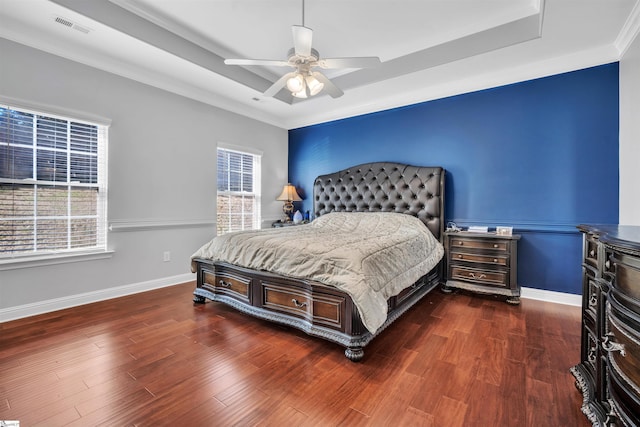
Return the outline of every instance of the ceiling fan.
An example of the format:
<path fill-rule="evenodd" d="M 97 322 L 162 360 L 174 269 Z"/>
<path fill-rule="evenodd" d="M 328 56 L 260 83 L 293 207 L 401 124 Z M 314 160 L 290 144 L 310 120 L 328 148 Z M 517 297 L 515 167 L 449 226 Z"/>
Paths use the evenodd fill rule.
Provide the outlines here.
<path fill-rule="evenodd" d="M 327 69 L 350 68 L 369 68 L 380 64 L 380 59 L 376 57 L 361 57 L 327 58 L 321 59 L 318 51 L 312 48 L 313 30 L 304 26 L 304 0 L 302 4 L 302 25 L 293 25 L 292 30 L 294 47 L 288 51 L 287 60 L 234 59 L 225 59 L 224 63 L 228 65 L 259 66 L 285 66 L 294 68 L 294 71 L 285 74 L 263 93 L 267 96 L 274 96 L 285 87 L 290 91 L 292 96 L 296 98 L 307 98 L 315 95 L 324 90 L 334 98 L 342 96 L 344 92 L 320 72 L 313 69 L 318 68 Z"/>

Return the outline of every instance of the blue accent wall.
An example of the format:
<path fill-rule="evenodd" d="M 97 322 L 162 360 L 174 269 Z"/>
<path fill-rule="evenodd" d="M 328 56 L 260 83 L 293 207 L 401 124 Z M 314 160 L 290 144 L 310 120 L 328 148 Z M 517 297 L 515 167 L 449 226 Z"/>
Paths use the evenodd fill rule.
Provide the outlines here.
<path fill-rule="evenodd" d="M 576 294 L 581 294 L 581 236 L 574 227 L 581 223 L 617 223 L 619 206 L 619 87 L 618 62 L 586 69 L 312 126 L 289 130 L 289 179 L 300 191 L 303 201 L 296 206 L 302 210 L 312 210 L 312 191 L 314 179 L 319 175 L 371 161 L 393 161 L 425 166 L 443 166 L 446 170 L 446 219 L 461 225 L 514 226 L 514 231 L 523 235 L 519 245 L 518 280 L 521 286 Z"/>

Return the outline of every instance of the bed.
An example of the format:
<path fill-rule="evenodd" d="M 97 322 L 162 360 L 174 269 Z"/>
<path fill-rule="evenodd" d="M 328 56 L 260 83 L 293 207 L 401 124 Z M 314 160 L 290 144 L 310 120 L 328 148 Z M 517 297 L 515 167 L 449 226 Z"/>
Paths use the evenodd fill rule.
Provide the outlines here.
<path fill-rule="evenodd" d="M 191 258 L 191 267 L 198 277 L 193 302 L 201 305 L 206 299 L 226 304 L 244 313 L 301 330 L 310 335 L 345 346 L 345 356 L 354 363 L 363 359 L 365 346 L 428 293 L 443 282 L 444 169 L 440 167 L 424 167 L 388 162 L 377 162 L 357 166 L 315 178 L 313 194 L 313 208 L 315 219 L 310 224 L 246 232 L 232 233 L 216 237 L 202 247 Z"/>

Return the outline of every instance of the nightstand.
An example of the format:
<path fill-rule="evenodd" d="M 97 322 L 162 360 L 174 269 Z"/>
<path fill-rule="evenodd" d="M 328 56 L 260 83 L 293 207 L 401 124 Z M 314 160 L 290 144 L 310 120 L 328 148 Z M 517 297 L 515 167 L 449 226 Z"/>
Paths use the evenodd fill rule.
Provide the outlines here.
<path fill-rule="evenodd" d="M 517 245 L 520 235 L 499 235 L 491 233 L 445 232 L 445 245 L 447 268 L 447 281 L 442 290 L 446 292 L 451 292 L 453 287 L 479 293 L 501 295 L 507 296 L 507 302 L 515 305 L 520 303 L 520 287 L 517 283 Z"/>

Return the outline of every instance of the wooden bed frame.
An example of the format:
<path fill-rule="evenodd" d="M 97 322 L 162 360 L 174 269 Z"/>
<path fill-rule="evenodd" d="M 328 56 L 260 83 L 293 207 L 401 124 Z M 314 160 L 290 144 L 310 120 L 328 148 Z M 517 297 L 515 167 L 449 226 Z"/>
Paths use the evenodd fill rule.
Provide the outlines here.
<path fill-rule="evenodd" d="M 194 292 L 194 303 L 204 303 L 206 299 L 223 303 L 249 315 L 299 329 L 310 335 L 322 338 L 346 347 L 345 356 L 352 361 L 360 361 L 364 355 L 364 348 L 367 344 L 429 292 L 443 282 L 443 261 L 414 284 L 388 300 L 388 315 L 384 324 L 373 334 L 364 327 L 356 307 L 348 294 L 334 287 L 311 280 L 297 280 L 262 271 L 257 271 L 205 259 L 195 259 L 197 267 L 197 286 Z M 421 219 L 439 241 L 443 242 L 444 228 L 444 193 L 445 171 L 440 167 L 420 167 L 387 162 L 365 164 L 318 177 L 314 184 L 314 213 L 316 217 L 331 212 L 377 211 L 402 213 L 413 215 Z"/>

